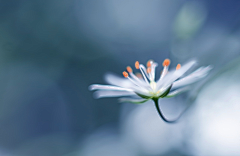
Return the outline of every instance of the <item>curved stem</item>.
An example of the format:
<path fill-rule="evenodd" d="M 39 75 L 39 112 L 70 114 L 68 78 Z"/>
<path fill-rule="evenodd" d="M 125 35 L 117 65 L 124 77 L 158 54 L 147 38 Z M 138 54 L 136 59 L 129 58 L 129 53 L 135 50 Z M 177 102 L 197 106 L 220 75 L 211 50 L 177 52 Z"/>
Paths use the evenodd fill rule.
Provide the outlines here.
<path fill-rule="evenodd" d="M 163 115 L 161 111 L 158 103 L 158 99 L 153 99 L 154 102 L 157 110 L 160 116 L 165 122 L 169 123 L 173 123 L 178 122 L 176 121 L 180 118 L 184 111 L 174 120 L 170 120 L 166 119 L 164 115 Z"/>

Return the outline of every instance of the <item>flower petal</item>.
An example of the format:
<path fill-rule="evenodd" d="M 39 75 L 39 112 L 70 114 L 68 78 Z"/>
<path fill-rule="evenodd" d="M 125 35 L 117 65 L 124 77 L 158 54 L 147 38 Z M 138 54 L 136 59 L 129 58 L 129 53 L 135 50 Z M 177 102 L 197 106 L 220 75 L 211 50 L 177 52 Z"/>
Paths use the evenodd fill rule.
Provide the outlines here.
<path fill-rule="evenodd" d="M 206 66 L 208 67 L 202 67 L 198 69 L 189 75 L 175 82 L 174 82 L 172 87 L 173 89 L 181 87 L 185 85 L 187 85 L 193 83 L 206 76 L 208 73 L 212 68 L 211 66 Z"/>
<path fill-rule="evenodd" d="M 102 85 L 98 84 L 94 84 L 89 86 L 89 90 L 109 90 L 124 91 L 134 91 L 131 89 L 125 88 L 109 85 Z"/>
<path fill-rule="evenodd" d="M 120 97 L 119 102 L 123 102 L 121 103 L 125 102 L 128 103 L 141 104 L 149 100 L 150 99 L 140 99 L 126 98 L 121 98 Z"/>
<path fill-rule="evenodd" d="M 113 97 L 128 96 L 132 96 L 137 95 L 133 92 L 121 91 L 111 91 L 102 90 L 94 92 L 94 97 L 98 99 L 99 98 L 109 97 Z"/>
<path fill-rule="evenodd" d="M 132 82 L 128 79 L 124 78 L 122 78 L 113 74 L 108 73 L 108 74 L 105 75 L 105 80 L 109 83 L 116 86 L 121 86 L 119 87 L 130 89 L 136 91 L 134 92 L 138 92 L 142 94 L 147 94 L 150 86 L 148 85 L 150 84 L 146 84 L 145 81 L 138 79 L 139 80 L 141 84 L 138 86 Z M 143 87 L 138 87 L 141 86 Z"/>
<path fill-rule="evenodd" d="M 167 74 L 163 79 L 158 81 L 157 84 L 157 88 L 156 86 L 157 90 L 158 90 L 163 87 L 166 88 L 171 85 L 174 81 L 180 77 L 188 70 L 194 65 L 197 63 L 195 62 L 197 61 L 193 60 L 184 65 L 179 70 L 173 71 Z"/>
<path fill-rule="evenodd" d="M 105 78 L 105 81 L 110 84 L 113 85 L 119 86 L 121 87 L 128 88 L 132 86 L 133 86 L 132 81 L 131 83 L 128 79 L 117 76 L 113 74 L 107 73 L 104 78 Z"/>
<path fill-rule="evenodd" d="M 164 97 L 169 97 L 167 98 L 172 97 L 173 97 L 183 92 L 190 90 L 190 87 L 183 87 L 185 88 L 178 89 L 171 92 L 166 96 Z"/>

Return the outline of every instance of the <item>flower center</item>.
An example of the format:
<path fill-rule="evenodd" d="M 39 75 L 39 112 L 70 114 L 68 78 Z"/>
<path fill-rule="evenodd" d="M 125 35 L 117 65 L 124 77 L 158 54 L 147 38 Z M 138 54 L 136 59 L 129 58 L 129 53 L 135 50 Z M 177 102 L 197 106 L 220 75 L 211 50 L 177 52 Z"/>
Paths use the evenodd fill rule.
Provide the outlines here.
<path fill-rule="evenodd" d="M 155 92 L 156 86 L 156 82 L 155 81 L 151 81 L 150 84 L 151 89 L 152 87 L 153 92 Z"/>

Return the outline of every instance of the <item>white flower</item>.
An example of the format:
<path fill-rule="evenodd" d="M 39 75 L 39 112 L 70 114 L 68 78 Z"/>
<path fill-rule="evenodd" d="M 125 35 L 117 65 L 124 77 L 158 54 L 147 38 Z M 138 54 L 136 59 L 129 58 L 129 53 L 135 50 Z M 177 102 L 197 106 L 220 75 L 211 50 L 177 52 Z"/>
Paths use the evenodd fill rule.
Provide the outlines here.
<path fill-rule="evenodd" d="M 192 73 L 187 76 L 183 77 L 183 76 L 192 66 L 196 64 L 196 61 L 194 60 L 191 61 L 182 66 L 178 64 L 175 71 L 168 71 L 170 63 L 170 59 L 165 59 L 163 63 L 163 70 L 159 78 L 155 80 L 155 70 L 158 65 L 157 63 L 151 60 L 147 62 L 147 68 L 142 64 L 137 61 L 135 64 L 136 69 L 139 69 L 141 73 L 135 74 L 133 73 L 132 68 L 128 66 L 127 69 L 128 72 L 124 71 L 123 74 L 124 78 L 119 77 L 111 74 L 107 74 L 105 78 L 107 82 L 112 85 L 106 85 L 94 84 L 88 87 L 91 90 L 97 90 L 95 93 L 96 98 L 109 97 L 131 97 L 129 98 L 120 98 L 120 102 L 143 103 L 151 99 L 155 102 L 158 111 L 160 111 L 158 107 L 158 99 L 166 97 L 172 97 L 189 89 L 190 88 L 185 86 L 193 83 L 206 76 L 211 69 L 210 65 L 206 67 L 201 67 L 196 70 Z"/>

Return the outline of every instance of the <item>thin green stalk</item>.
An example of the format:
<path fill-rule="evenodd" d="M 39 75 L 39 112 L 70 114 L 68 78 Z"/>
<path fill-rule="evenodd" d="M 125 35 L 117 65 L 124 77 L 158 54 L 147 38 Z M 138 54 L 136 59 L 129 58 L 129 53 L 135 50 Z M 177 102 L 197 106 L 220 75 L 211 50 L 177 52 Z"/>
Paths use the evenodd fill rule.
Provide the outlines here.
<path fill-rule="evenodd" d="M 158 100 L 159 99 L 153 99 L 154 102 L 157 110 L 160 116 L 165 122 L 170 123 L 174 123 L 179 119 L 182 114 L 180 114 L 180 115 L 177 119 L 173 120 L 169 120 L 165 118 L 165 117 L 162 113 L 159 107 Z"/>

